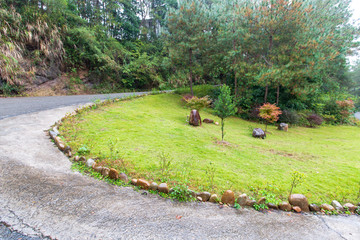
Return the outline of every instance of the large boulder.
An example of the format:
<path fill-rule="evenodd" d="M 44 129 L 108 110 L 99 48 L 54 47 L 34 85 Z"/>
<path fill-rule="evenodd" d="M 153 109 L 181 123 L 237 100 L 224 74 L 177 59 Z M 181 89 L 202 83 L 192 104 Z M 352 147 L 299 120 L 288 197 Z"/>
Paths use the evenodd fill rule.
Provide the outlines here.
<path fill-rule="evenodd" d="M 287 132 L 288 130 L 288 124 L 284 123 L 280 123 L 278 129 L 279 130 L 281 130 Z"/>
<path fill-rule="evenodd" d="M 309 212 L 309 204 L 307 199 L 304 195 L 300 194 L 292 194 L 289 198 L 289 202 L 291 205 L 300 207 L 302 211 L 307 212 Z"/>
<path fill-rule="evenodd" d="M 253 129 L 253 131 L 252 136 L 256 138 L 260 138 L 265 139 L 266 137 L 266 133 L 260 128 L 257 128 Z"/>
<path fill-rule="evenodd" d="M 193 109 L 190 113 L 189 124 L 195 126 L 200 126 L 201 124 L 201 119 L 200 115 L 198 111 L 194 109 L 194 111 Z"/>
<path fill-rule="evenodd" d="M 221 202 L 225 204 L 227 204 L 234 205 L 235 201 L 235 196 L 233 192 L 234 191 L 228 190 L 223 194 L 223 195 L 221 199 Z"/>

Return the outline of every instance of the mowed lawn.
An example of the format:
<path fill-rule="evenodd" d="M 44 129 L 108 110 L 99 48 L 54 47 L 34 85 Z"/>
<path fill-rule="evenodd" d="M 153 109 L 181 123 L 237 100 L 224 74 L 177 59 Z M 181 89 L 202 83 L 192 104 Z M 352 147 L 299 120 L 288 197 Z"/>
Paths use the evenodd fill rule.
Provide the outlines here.
<path fill-rule="evenodd" d="M 123 164 L 114 158 L 122 158 L 130 177 L 140 177 L 158 182 L 165 178 L 171 183 L 186 183 L 194 190 L 211 190 L 211 172 L 214 176 L 214 192 L 220 194 L 226 189 L 255 196 L 258 191 L 265 189 L 276 194 L 280 199 L 286 199 L 289 192 L 291 181 L 291 173 L 295 170 L 307 175 L 302 185 L 295 188 L 294 193 L 301 193 L 307 196 L 310 202 L 315 203 L 330 202 L 335 199 L 341 202 L 349 201 L 357 204 L 360 185 L 360 128 L 349 126 L 322 126 L 316 129 L 299 127 L 290 128 L 288 132 L 277 131 L 275 126 L 269 126 L 267 131 L 271 132 L 265 140 L 252 138 L 252 128 L 265 126 L 233 117 L 226 119 L 225 126 L 225 140 L 230 144 L 218 144 L 221 137 L 221 127 L 213 124 L 204 124 L 200 127 L 192 127 L 185 120 L 190 111 L 181 104 L 181 96 L 173 94 L 161 94 L 148 96 L 119 102 L 82 113 L 73 120 L 66 120 L 60 130 L 67 142 L 75 151 L 84 144 L 91 150 L 87 157 L 102 157 L 108 165 L 123 170 Z M 168 174 L 162 174 L 159 165 L 159 156 L 162 152 L 167 154 L 171 160 Z M 212 110 L 208 109 L 200 112 L 202 118 L 210 118 L 220 122 L 219 118 L 211 114 Z M 211 165 L 215 171 L 208 171 Z"/>

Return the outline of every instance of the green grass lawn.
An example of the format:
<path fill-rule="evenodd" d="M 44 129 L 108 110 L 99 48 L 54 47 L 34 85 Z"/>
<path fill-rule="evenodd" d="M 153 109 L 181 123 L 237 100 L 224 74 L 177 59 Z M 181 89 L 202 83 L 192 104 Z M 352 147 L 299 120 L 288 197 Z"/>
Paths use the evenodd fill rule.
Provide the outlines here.
<path fill-rule="evenodd" d="M 127 173 L 132 177 L 141 177 L 151 181 L 167 180 L 171 183 L 187 183 L 193 190 L 208 190 L 220 194 L 229 188 L 235 192 L 244 192 L 258 198 L 262 189 L 274 193 L 281 199 L 286 199 L 290 189 L 291 173 L 295 170 L 306 175 L 305 181 L 292 192 L 307 195 L 310 202 L 317 203 L 329 202 L 335 199 L 341 202 L 357 202 L 360 185 L 360 128 L 348 126 L 323 126 L 317 129 L 297 127 L 290 128 L 288 132 L 277 131 L 275 126 L 269 126 L 267 131 L 271 132 L 265 140 L 256 139 L 251 136 L 252 128 L 264 126 L 234 117 L 225 120 L 225 139 L 229 144 L 218 144 L 221 137 L 221 127 L 213 124 L 204 124 L 200 127 L 189 126 L 185 118 L 191 111 L 182 106 L 180 96 L 173 94 L 163 94 L 143 97 L 119 102 L 82 113 L 73 119 L 65 120 L 60 130 L 67 142 L 75 151 L 84 144 L 91 150 L 87 157 L 99 157 L 102 164 L 124 171 L 124 166 Z M 168 173 L 161 172 L 159 164 L 161 153 L 167 154 L 171 162 Z M 202 118 L 209 118 L 219 121 L 208 109 L 200 112 Z M 214 191 L 210 181 L 211 172 L 214 174 Z M 207 171 L 212 166 L 215 171 Z"/>

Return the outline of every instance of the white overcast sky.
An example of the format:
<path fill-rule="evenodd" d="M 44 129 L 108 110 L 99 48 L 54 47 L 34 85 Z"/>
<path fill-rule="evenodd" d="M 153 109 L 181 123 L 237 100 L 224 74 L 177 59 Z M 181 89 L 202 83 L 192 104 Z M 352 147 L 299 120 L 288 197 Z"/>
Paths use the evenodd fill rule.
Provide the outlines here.
<path fill-rule="evenodd" d="M 360 0 L 352 0 L 351 4 L 351 8 L 353 11 L 353 15 L 352 19 L 355 20 L 356 20 L 360 19 Z M 348 61 L 349 60 L 351 65 L 354 65 L 357 60 L 360 59 L 359 52 L 358 52 L 357 56 L 352 56 L 348 57 Z M 359 25 L 359 20 L 358 23 Z"/>
<path fill-rule="evenodd" d="M 353 18 L 355 19 L 359 19 L 360 17 L 360 0 L 352 0 L 351 7 L 353 10 Z"/>

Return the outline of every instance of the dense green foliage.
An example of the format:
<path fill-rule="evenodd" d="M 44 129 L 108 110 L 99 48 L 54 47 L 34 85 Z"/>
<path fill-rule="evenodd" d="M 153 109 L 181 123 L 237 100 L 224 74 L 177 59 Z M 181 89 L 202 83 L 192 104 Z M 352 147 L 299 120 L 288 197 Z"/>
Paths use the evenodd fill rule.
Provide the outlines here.
<path fill-rule="evenodd" d="M 249 117 L 258 106 L 266 102 L 275 103 L 283 110 L 291 110 L 302 111 L 308 108 L 318 114 L 333 115 L 328 118 L 334 118 L 334 113 L 319 112 L 333 104 L 351 97 L 355 102 L 356 107 L 360 106 L 360 101 L 349 95 L 349 90 L 353 94 L 359 94 L 358 65 L 350 72 L 345 58 L 358 46 L 359 29 L 350 23 L 351 13 L 349 9 L 350 0 L 213 0 L 121 0 L 0 0 L 0 91 L 4 93 L 18 93 L 26 83 L 32 82 L 36 75 L 42 76 L 43 69 L 50 69 L 58 75 L 62 72 L 76 72 L 80 69 L 89 72 L 89 81 L 102 91 L 117 91 L 127 89 L 145 89 L 190 86 L 190 94 L 195 95 L 195 85 L 206 84 L 211 85 L 226 84 L 230 87 L 240 113 L 244 117 Z"/>
<path fill-rule="evenodd" d="M 0 37 L 1 49 L 0 61 L 1 75 L 1 84 L 3 91 L 10 92 L 29 81 L 43 68 L 55 66 L 63 71 L 74 71 L 81 69 L 88 71 L 91 82 L 100 87 L 109 91 L 116 91 L 122 89 L 150 89 L 154 87 L 165 87 L 169 66 L 166 60 L 167 54 L 163 52 L 163 42 L 159 40 L 159 33 L 153 33 L 163 27 L 167 6 L 174 6 L 173 1 L 145 1 L 140 2 L 132 0 L 117 1 L 113 0 L 59 0 L 29 0 L 25 1 L 9 0 L 0 0 L 0 16 L 2 20 L 0 24 L 1 33 Z M 150 11 L 142 20 L 138 13 L 144 8 L 143 2 L 151 3 L 149 7 Z M 153 20 L 150 24 L 148 18 Z M 9 85 L 15 86 L 10 89 Z"/>

